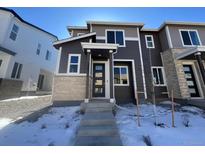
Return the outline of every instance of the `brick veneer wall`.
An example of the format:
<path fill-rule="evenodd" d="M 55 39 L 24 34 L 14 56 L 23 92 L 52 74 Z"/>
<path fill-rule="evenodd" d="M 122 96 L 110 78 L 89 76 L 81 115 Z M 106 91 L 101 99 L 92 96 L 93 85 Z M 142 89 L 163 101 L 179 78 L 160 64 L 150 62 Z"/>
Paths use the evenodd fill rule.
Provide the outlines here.
<path fill-rule="evenodd" d="M 18 97 L 20 96 L 21 89 L 22 87 L 23 81 L 19 80 L 15 80 L 7 79 L 0 78 L 0 100 L 11 98 Z"/>
<path fill-rule="evenodd" d="M 52 100 L 55 101 L 76 101 L 83 100 L 85 99 L 86 91 L 86 76 L 72 76 L 62 75 L 58 75 L 54 77 L 53 93 Z"/>

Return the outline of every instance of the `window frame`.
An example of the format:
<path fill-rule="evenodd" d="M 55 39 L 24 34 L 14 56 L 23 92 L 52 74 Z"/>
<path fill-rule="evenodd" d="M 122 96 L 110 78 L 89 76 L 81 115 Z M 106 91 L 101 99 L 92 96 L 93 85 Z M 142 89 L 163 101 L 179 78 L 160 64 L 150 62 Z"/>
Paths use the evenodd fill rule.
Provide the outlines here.
<path fill-rule="evenodd" d="M 155 48 L 155 45 L 153 35 L 145 35 L 146 48 L 151 49 Z M 151 47 L 148 46 L 148 42 L 152 42 L 153 46 Z M 146 40 L 148 39 L 146 38 L 151 37 L 151 41 Z"/>
<path fill-rule="evenodd" d="M 14 23 L 12 27 L 10 32 L 9 37 L 11 40 L 16 41 L 18 34 L 19 30 L 19 26 L 18 25 Z M 12 33 L 15 33 L 16 36 L 15 39 L 12 39 L 11 36 Z M 16 33 L 13 29 L 15 25 L 17 27 L 17 31 Z"/>
<path fill-rule="evenodd" d="M 108 42 L 106 41 L 108 41 L 107 36 L 107 32 L 110 31 L 114 32 L 114 36 L 115 40 L 114 41 L 115 43 L 113 44 L 118 44 L 118 47 L 126 47 L 125 34 L 125 30 L 121 29 L 106 29 L 105 32 L 105 38 L 106 40 L 105 40 L 108 45 Z M 121 45 L 117 43 L 116 42 L 116 33 L 117 31 L 121 31 L 123 34 L 123 45 Z"/>
<path fill-rule="evenodd" d="M 154 86 L 159 86 L 157 87 L 163 86 L 167 86 L 165 73 L 164 68 L 163 66 L 152 66 L 151 68 L 152 78 L 152 82 Z M 154 68 L 157 69 L 157 75 L 159 79 L 159 76 L 158 69 L 161 69 L 163 78 L 164 84 L 158 83 L 160 84 L 155 84 L 154 81 L 154 77 L 153 70 Z"/>
<path fill-rule="evenodd" d="M 20 79 L 21 77 L 23 66 L 23 64 L 16 62 L 14 62 L 13 68 L 11 74 L 11 79 Z M 12 77 L 14 69 L 15 64 L 17 64 L 17 67 L 15 72 L 14 73 L 14 77 Z"/>
<path fill-rule="evenodd" d="M 68 66 L 67 70 L 67 74 L 80 74 L 80 70 L 81 58 L 81 54 L 69 54 L 68 58 L 68 62 L 67 66 Z M 78 56 L 78 63 L 76 63 L 78 67 L 77 68 L 77 72 L 70 72 L 70 65 L 74 65 L 71 63 L 71 57 L 73 56 Z"/>
<path fill-rule="evenodd" d="M 112 69 L 118 68 L 122 69 L 120 68 L 126 68 L 127 74 L 127 84 L 122 84 L 124 83 L 116 84 L 114 81 L 114 86 L 129 86 L 130 85 L 129 82 L 129 71 L 128 66 L 124 65 L 119 65 L 121 66 L 115 65 L 117 66 L 113 66 L 115 67 Z M 119 77 L 120 75 L 120 83 L 121 81 L 121 70 L 120 73 Z M 113 75 L 115 76 L 114 72 L 114 69 L 113 71 Z"/>
<path fill-rule="evenodd" d="M 50 61 L 51 59 L 51 51 L 47 50 L 46 53 L 45 60 Z M 48 54 L 48 59 L 47 56 L 47 52 Z"/>
<path fill-rule="evenodd" d="M 184 47 L 190 47 L 201 46 L 202 45 L 201 40 L 199 36 L 198 31 L 197 29 L 179 29 L 180 36 L 182 44 Z M 190 42 L 191 40 L 191 45 L 185 45 L 184 42 L 182 35 L 181 31 L 182 32 L 183 31 L 187 31 L 189 36 Z M 193 43 L 190 35 L 190 31 L 192 31 L 196 32 L 197 38 L 198 36 L 199 44 L 200 45 L 193 45 Z"/>
<path fill-rule="evenodd" d="M 38 55 L 39 56 L 41 52 L 42 45 L 39 43 L 37 45 L 36 55 Z M 38 52 L 39 49 L 39 54 Z"/>

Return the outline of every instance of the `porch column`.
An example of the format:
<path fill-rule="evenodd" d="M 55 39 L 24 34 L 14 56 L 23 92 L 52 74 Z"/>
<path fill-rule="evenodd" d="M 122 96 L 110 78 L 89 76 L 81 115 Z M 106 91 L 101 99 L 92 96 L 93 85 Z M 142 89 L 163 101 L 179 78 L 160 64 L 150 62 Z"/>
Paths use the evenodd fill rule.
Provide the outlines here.
<path fill-rule="evenodd" d="M 197 61 L 200 69 L 200 73 L 201 72 L 204 83 L 205 85 L 205 71 L 202 60 L 201 55 L 200 51 L 199 53 L 198 51 L 195 55 Z"/>
<path fill-rule="evenodd" d="M 109 50 L 110 57 L 109 55 L 110 59 L 109 63 L 110 73 L 110 102 L 113 103 L 115 102 L 114 91 L 114 82 L 113 69 L 114 69 L 113 66 L 114 66 L 113 59 L 113 50 Z"/>
<path fill-rule="evenodd" d="M 90 69 L 89 71 L 90 67 L 89 68 L 90 64 L 90 56 L 91 50 L 87 50 L 87 54 L 86 63 L 87 67 L 86 82 L 86 94 L 85 103 L 88 103 L 90 98 L 90 78 L 89 80 L 90 73 Z"/>

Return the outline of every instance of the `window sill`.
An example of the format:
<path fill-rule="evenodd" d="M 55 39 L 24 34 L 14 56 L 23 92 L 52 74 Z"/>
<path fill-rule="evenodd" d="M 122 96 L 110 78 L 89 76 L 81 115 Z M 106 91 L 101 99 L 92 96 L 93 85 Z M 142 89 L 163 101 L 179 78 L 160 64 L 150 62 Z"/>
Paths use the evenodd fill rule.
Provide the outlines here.
<path fill-rule="evenodd" d="M 114 84 L 114 86 L 129 86 L 129 84 Z"/>

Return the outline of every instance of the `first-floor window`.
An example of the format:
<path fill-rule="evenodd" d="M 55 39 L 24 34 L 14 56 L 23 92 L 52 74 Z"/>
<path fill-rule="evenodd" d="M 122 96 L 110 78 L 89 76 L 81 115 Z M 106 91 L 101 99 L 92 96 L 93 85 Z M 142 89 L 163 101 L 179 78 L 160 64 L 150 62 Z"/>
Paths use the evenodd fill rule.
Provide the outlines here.
<path fill-rule="evenodd" d="M 79 73 L 80 67 L 80 54 L 69 54 L 68 65 L 68 72 L 71 73 Z"/>
<path fill-rule="evenodd" d="M 128 77 L 129 79 L 128 72 L 128 66 L 114 66 L 114 84 L 117 85 L 129 85 L 129 81 Z"/>
<path fill-rule="evenodd" d="M 13 68 L 11 76 L 11 78 L 14 78 L 19 79 L 20 78 L 23 65 L 19 63 L 15 62 Z"/>
<path fill-rule="evenodd" d="M 163 67 L 152 67 L 152 74 L 153 82 L 155 86 L 165 86 L 165 76 L 164 78 L 165 74 L 164 76 L 164 71 Z"/>
<path fill-rule="evenodd" d="M 51 58 L 51 52 L 48 50 L 47 50 L 45 59 L 48 60 L 52 59 Z"/>
<path fill-rule="evenodd" d="M 0 68 L 2 64 L 2 60 L 0 58 Z"/>

